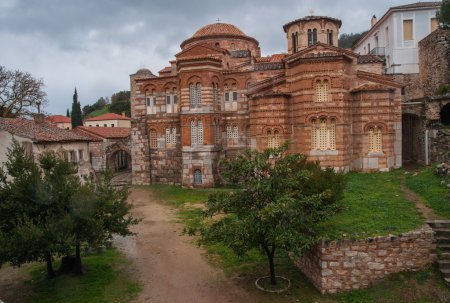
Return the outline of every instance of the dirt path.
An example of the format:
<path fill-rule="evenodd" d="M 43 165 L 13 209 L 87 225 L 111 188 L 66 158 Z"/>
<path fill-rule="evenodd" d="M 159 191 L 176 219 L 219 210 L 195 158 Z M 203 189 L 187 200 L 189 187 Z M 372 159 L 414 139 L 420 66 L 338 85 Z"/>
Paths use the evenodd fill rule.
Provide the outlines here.
<path fill-rule="evenodd" d="M 133 214 L 144 219 L 140 224 L 134 227 L 134 231 L 138 233 L 138 237 L 116 238 L 116 245 L 133 261 L 135 268 L 131 269 L 143 286 L 143 290 L 134 302 L 169 302 L 173 303 L 182 302 L 204 303 L 239 302 L 258 302 L 243 290 L 225 277 L 224 273 L 210 265 L 205 258 L 202 250 L 191 243 L 189 237 L 180 235 L 183 227 L 174 223 L 175 211 L 168 206 L 156 200 L 150 191 L 134 187 L 129 198 L 133 206 Z"/>

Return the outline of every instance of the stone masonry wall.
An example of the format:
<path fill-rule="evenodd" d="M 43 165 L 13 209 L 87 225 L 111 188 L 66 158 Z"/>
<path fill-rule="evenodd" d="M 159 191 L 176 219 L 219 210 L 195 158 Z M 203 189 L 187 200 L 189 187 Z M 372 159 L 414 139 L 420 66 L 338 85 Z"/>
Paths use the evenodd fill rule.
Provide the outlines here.
<path fill-rule="evenodd" d="M 419 270 L 434 262 L 432 253 L 434 249 L 433 238 L 433 230 L 426 225 L 419 229 L 399 236 L 391 236 L 371 238 L 364 240 L 334 242 L 336 241 L 323 241 L 308 254 L 294 261 L 299 268 L 310 280 L 321 293 L 334 293 L 366 287 L 376 280 L 381 279 L 392 273 L 409 270 Z"/>
<path fill-rule="evenodd" d="M 425 96 L 429 96 L 434 95 L 436 90 L 441 86 L 450 84 L 450 30 L 437 29 L 419 42 L 419 57 L 420 79 L 424 92 Z"/>
<path fill-rule="evenodd" d="M 392 77 L 394 81 L 401 83 L 405 86 L 404 87 L 402 95 L 402 102 L 406 102 L 417 99 L 421 98 L 425 95 L 424 94 L 421 84 L 419 74 L 415 73 L 417 74 L 394 74 Z"/>

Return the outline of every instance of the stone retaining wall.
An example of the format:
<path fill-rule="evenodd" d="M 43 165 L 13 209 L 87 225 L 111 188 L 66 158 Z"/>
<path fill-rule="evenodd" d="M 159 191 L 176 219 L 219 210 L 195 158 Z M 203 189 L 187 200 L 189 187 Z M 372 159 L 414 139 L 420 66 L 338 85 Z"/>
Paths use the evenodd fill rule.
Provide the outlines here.
<path fill-rule="evenodd" d="M 309 253 L 301 258 L 293 261 L 310 280 L 321 293 L 334 293 L 366 287 L 376 280 L 382 279 L 392 273 L 409 270 L 420 270 L 433 262 L 433 230 L 426 224 L 420 229 L 398 236 L 379 237 L 353 241 L 345 240 L 340 242 L 332 241 L 323 241 Z"/>

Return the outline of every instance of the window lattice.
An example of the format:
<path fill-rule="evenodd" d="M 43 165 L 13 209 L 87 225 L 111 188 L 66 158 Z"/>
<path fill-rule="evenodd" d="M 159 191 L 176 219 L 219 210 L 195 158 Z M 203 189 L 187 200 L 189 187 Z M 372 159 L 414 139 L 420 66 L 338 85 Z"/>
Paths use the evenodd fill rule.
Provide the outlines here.
<path fill-rule="evenodd" d="M 381 128 L 375 127 L 371 127 L 368 129 L 369 137 L 369 152 L 382 152 L 382 132 Z"/>
<path fill-rule="evenodd" d="M 203 121 L 199 120 L 197 126 L 197 144 L 203 144 L 203 127 L 202 122 Z"/>
<path fill-rule="evenodd" d="M 273 136 L 271 131 L 269 129 L 267 132 L 267 147 L 269 148 L 273 148 Z"/>
<path fill-rule="evenodd" d="M 335 119 L 331 119 L 329 122 L 326 118 L 321 118 L 318 124 L 315 119 L 311 121 L 312 126 L 311 131 L 311 137 L 312 143 L 311 145 L 312 149 L 325 150 L 336 150 L 336 145 L 335 126 L 336 124 Z"/>
<path fill-rule="evenodd" d="M 198 107 L 201 103 L 202 97 L 202 90 L 201 83 L 197 83 L 196 90 L 196 104 Z"/>
<path fill-rule="evenodd" d="M 165 140 L 166 144 L 170 144 L 171 142 L 171 133 L 170 128 L 166 128 L 165 131 Z"/>
<path fill-rule="evenodd" d="M 328 97 L 329 85 L 328 80 L 320 81 L 322 80 L 317 80 L 316 83 L 316 101 L 319 102 L 326 102 L 328 101 Z"/>
<path fill-rule="evenodd" d="M 215 144 L 219 144 L 220 142 L 220 127 L 217 121 L 216 120 L 214 127 L 214 140 Z"/>
<path fill-rule="evenodd" d="M 171 142 L 172 144 L 176 144 L 176 129 L 174 126 L 172 129 L 172 133 Z"/>
<path fill-rule="evenodd" d="M 279 138 L 279 131 L 277 130 L 274 131 L 273 140 L 273 146 L 274 148 L 278 148 L 279 146 L 280 141 Z"/>
<path fill-rule="evenodd" d="M 166 144 L 176 145 L 176 128 L 174 127 L 170 128 L 166 128 Z"/>
<path fill-rule="evenodd" d="M 233 126 L 233 133 L 232 135 L 233 139 L 238 139 L 239 137 L 238 126 Z"/>
<path fill-rule="evenodd" d="M 196 122 L 192 120 L 191 123 L 191 145 L 196 145 L 197 143 L 197 131 Z"/>
<path fill-rule="evenodd" d="M 149 135 L 150 147 L 153 148 L 157 148 L 157 134 L 156 130 L 152 129 L 152 131 L 151 129 Z"/>
<path fill-rule="evenodd" d="M 227 138 L 230 139 L 233 137 L 232 127 L 231 126 L 227 126 L 226 130 Z"/>

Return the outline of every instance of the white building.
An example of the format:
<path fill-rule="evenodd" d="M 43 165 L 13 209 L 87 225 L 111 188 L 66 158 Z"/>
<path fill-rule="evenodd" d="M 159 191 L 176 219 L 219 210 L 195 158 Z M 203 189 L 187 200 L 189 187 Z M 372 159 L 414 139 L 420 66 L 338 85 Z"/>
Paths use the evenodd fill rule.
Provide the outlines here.
<path fill-rule="evenodd" d="M 438 22 L 436 18 L 436 13 L 441 6 L 441 2 L 419 2 L 411 4 L 392 7 L 385 13 L 381 19 L 377 21 L 375 15 L 372 19 L 372 26 L 366 35 L 360 39 L 353 49 L 357 53 L 362 54 L 367 54 L 384 55 L 386 62 L 386 72 L 390 74 L 399 73 L 408 74 L 419 73 L 418 42 L 438 28 Z"/>
<path fill-rule="evenodd" d="M 85 119 L 83 123 L 85 127 L 114 127 L 131 128 L 131 119 L 123 114 L 124 115 L 120 115 L 113 113 L 108 113 L 103 115 L 95 117 Z"/>

